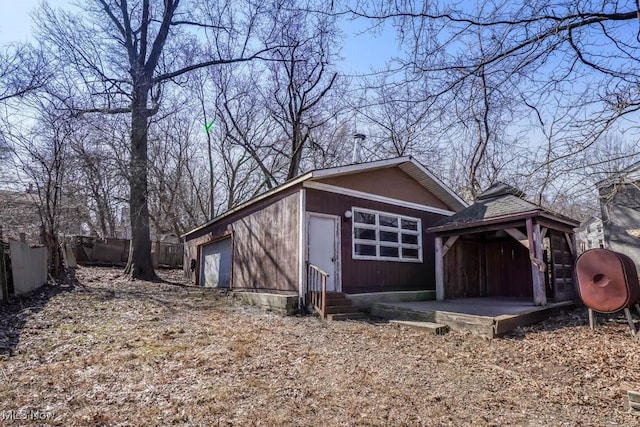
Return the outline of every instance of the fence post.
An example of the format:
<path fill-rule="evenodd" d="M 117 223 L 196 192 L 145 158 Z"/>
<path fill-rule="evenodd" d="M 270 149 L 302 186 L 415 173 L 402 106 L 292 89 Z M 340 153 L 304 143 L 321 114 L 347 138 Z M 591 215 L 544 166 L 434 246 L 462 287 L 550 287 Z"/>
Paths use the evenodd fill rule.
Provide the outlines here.
<path fill-rule="evenodd" d="M 8 302 L 8 286 L 6 273 L 5 258 L 5 250 L 3 236 L 3 230 L 0 224 L 0 290 L 3 302 Z"/>

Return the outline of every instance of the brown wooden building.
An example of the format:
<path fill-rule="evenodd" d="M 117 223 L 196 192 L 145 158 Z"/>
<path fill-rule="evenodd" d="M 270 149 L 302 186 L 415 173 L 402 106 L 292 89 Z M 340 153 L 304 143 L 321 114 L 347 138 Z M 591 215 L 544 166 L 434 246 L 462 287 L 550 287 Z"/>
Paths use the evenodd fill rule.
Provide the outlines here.
<path fill-rule="evenodd" d="M 185 235 L 185 272 L 197 286 L 226 287 L 234 290 L 295 295 L 301 295 L 306 280 L 308 264 L 314 264 L 329 274 L 326 288 L 348 294 L 411 291 L 435 288 L 434 234 L 426 229 L 466 206 L 465 202 L 410 156 L 309 172 L 251 200 L 195 229 Z"/>
<path fill-rule="evenodd" d="M 507 297 L 532 298 L 535 305 L 544 305 L 549 301 L 562 301 L 575 299 L 573 267 L 576 254 L 576 245 L 573 231 L 578 222 L 525 200 L 525 195 L 517 189 L 502 183 L 497 183 L 478 196 L 474 204 L 443 220 L 430 229 L 436 236 L 436 299 L 479 297 Z"/>

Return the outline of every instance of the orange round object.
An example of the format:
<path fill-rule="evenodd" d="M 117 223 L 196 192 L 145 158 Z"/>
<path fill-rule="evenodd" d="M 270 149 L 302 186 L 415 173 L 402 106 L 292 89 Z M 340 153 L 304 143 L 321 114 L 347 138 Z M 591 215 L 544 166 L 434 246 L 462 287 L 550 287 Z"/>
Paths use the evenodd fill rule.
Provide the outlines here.
<path fill-rule="evenodd" d="M 633 306 L 640 298 L 640 287 L 634 262 L 626 255 L 606 249 L 593 249 L 583 253 L 576 261 L 576 272 L 580 298 L 586 306 L 600 313 L 612 313 Z"/>

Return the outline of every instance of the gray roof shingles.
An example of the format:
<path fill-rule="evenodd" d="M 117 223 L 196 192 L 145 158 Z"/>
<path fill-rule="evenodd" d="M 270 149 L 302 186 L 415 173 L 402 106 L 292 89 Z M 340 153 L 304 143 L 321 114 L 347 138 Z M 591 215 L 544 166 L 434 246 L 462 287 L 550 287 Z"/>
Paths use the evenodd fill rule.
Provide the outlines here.
<path fill-rule="evenodd" d="M 475 203 L 451 216 L 443 219 L 433 226 L 435 227 L 450 226 L 458 224 L 467 224 L 480 222 L 492 218 L 506 217 L 528 213 L 545 212 L 556 217 L 561 218 L 569 219 L 524 199 L 525 195 L 520 190 L 503 183 L 496 183 L 478 196 Z"/>

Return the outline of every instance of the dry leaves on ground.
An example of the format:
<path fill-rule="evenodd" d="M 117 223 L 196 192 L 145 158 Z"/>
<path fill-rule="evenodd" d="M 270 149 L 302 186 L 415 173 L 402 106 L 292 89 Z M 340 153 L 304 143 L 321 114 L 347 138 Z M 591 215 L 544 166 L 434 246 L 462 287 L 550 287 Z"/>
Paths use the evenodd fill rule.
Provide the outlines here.
<path fill-rule="evenodd" d="M 623 319 L 606 322 L 592 332 L 581 309 L 492 341 L 459 331 L 442 336 L 396 327 L 382 321 L 330 322 L 311 317 L 282 317 L 239 304 L 232 297 L 182 286 L 179 272 L 163 272 L 164 284 L 126 280 L 116 268 L 81 268 L 63 284 L 48 286 L 31 297 L 4 307 L 0 322 L 0 416 L 4 423 L 74 426 L 95 425 L 265 425 L 531 425 L 636 425 L 640 420 L 622 408 L 626 389 L 640 389 L 640 341 L 633 339 Z"/>

